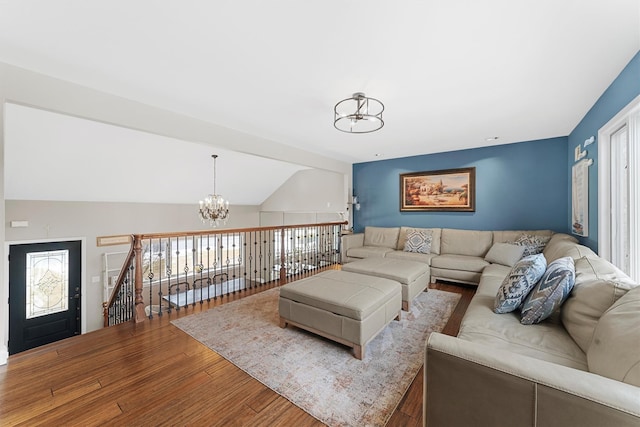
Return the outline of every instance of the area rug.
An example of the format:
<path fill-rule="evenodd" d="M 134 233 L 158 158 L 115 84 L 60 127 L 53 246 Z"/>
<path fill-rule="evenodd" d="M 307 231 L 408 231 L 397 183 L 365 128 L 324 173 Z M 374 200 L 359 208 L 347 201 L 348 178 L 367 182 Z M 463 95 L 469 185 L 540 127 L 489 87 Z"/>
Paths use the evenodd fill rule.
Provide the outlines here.
<path fill-rule="evenodd" d="M 291 326 L 284 329 L 279 327 L 278 304 L 279 289 L 275 288 L 209 310 L 172 321 L 174 325 L 219 354 L 244 371 L 324 423 L 333 426 L 381 426 L 385 425 L 423 364 L 425 340 L 431 332 L 442 330 L 456 305 L 461 295 L 435 290 L 421 293 L 412 303 L 410 312 L 402 312 L 401 321 L 393 321 L 367 345 L 363 360 L 356 359 L 349 348 Z"/>

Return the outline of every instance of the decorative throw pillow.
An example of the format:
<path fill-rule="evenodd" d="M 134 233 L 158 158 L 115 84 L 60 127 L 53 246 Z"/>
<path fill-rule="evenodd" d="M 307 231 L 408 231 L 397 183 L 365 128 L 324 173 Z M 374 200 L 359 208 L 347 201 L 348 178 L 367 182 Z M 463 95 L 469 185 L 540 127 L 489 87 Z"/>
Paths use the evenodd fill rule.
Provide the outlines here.
<path fill-rule="evenodd" d="M 562 305 L 569 295 L 575 284 L 575 268 L 573 258 L 569 257 L 562 257 L 550 263 L 542 277 L 528 295 L 523 304 L 521 311 L 522 312 L 521 323 L 527 325 L 538 323 L 547 318 L 558 308 Z"/>
<path fill-rule="evenodd" d="M 516 263 L 509 274 L 504 280 L 496 296 L 494 306 L 494 312 L 501 314 L 511 312 L 518 308 L 527 295 L 544 273 L 546 269 L 546 260 L 542 254 L 538 254 L 525 257 Z"/>
<path fill-rule="evenodd" d="M 506 243 L 495 243 L 484 258 L 486 262 L 495 263 L 511 267 L 522 258 L 524 251 L 524 246 Z"/>
<path fill-rule="evenodd" d="M 550 237 L 541 236 L 525 234 L 522 234 L 513 244 L 524 246 L 525 248 L 523 256 L 527 256 L 542 253 L 546 245 L 549 241 Z"/>
<path fill-rule="evenodd" d="M 404 248 L 404 252 L 409 252 L 429 254 L 430 252 L 432 240 L 432 235 L 431 231 L 425 230 L 412 230 L 407 233 L 407 239 Z"/>

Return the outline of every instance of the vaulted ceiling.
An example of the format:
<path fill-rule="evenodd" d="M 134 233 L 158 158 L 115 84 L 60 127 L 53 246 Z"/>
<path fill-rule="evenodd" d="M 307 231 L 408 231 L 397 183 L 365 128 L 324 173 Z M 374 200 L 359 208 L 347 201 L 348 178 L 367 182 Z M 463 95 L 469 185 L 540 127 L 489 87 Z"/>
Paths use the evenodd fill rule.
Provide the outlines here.
<path fill-rule="evenodd" d="M 216 193 L 224 196 L 236 205 L 260 205 L 291 176 L 306 167 L 293 164 L 185 141 L 8 103 L 5 109 L 5 199 L 21 200 L 90 201 L 195 204 L 213 191 L 214 177 L 212 154 L 216 154 Z"/>
<path fill-rule="evenodd" d="M 482 0 L 432 1 L 330 0 L 321 2 L 240 0 L 211 2 L 192 0 L 84 1 L 80 0 L 0 0 L 0 61 L 107 92 L 347 162 L 360 162 L 568 135 L 640 47 L 640 2 L 636 0 Z M 333 106 L 359 90 L 385 103 L 385 126 L 377 133 L 357 135 L 341 133 L 333 127 Z"/>

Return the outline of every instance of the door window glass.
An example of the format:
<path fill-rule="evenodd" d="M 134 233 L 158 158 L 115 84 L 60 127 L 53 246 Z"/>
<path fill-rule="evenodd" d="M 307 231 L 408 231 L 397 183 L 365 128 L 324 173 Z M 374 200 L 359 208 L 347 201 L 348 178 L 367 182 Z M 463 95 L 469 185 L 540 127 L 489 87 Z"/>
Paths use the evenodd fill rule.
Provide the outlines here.
<path fill-rule="evenodd" d="M 26 274 L 26 318 L 29 319 L 64 311 L 68 310 L 68 270 L 69 250 L 60 250 L 56 251 L 27 253 Z"/>

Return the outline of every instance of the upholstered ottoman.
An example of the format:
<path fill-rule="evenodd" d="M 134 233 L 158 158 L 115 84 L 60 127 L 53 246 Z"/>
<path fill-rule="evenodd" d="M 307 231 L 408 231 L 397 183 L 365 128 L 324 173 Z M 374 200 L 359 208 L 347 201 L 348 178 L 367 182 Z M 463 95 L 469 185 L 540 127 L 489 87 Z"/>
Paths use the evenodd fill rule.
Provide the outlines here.
<path fill-rule="evenodd" d="M 399 281 L 402 285 L 402 309 L 408 311 L 410 307 L 410 302 L 421 292 L 426 289 L 429 282 L 430 271 L 428 265 L 422 262 L 380 258 L 367 258 L 358 261 L 347 263 L 342 266 L 342 271 L 345 271 L 369 275 Z"/>
<path fill-rule="evenodd" d="M 285 285 L 280 288 L 279 306 L 280 324 L 283 328 L 290 324 L 330 339 L 353 348 L 355 358 L 362 359 L 365 353 L 366 344 L 394 319 L 400 320 L 402 296 L 401 284 L 392 280 L 336 270 L 330 270 Z"/>

